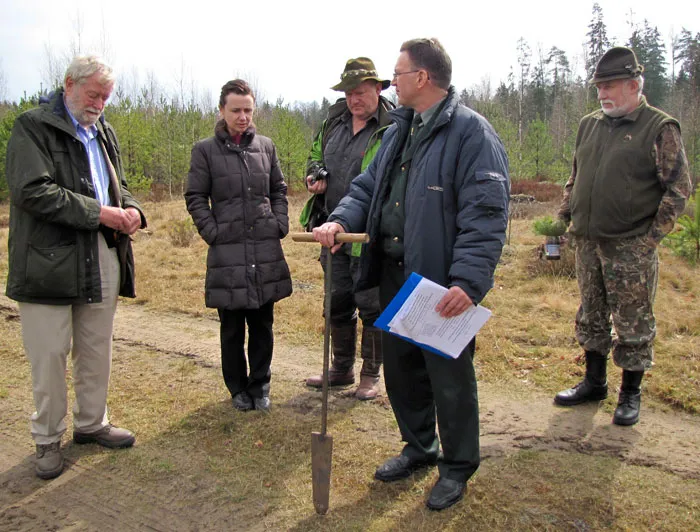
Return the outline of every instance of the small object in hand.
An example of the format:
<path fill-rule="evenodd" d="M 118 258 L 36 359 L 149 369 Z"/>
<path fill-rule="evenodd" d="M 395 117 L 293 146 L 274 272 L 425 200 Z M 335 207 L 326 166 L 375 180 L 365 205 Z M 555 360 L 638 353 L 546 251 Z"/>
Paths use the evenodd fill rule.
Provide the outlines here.
<path fill-rule="evenodd" d="M 311 179 L 310 183 L 311 185 L 315 184 L 318 180 L 323 180 L 328 179 L 329 173 L 325 167 L 318 163 L 313 163 L 310 168 L 310 173 Z"/>

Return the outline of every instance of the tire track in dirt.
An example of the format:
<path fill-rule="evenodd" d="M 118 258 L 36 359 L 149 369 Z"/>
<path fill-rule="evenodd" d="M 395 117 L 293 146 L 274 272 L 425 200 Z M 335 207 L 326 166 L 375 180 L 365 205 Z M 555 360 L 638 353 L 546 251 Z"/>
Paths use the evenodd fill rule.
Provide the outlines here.
<path fill-rule="evenodd" d="M 192 520 L 189 515 L 180 514 L 163 499 L 162 492 L 155 496 L 118 474 L 112 472 L 106 461 L 94 466 L 83 466 L 75 454 L 92 450 L 77 451 L 74 444 L 68 443 L 63 446 L 66 466 L 62 475 L 48 483 L 34 476 L 34 461 L 24 434 L 18 435 L 2 429 L 0 448 L 2 455 L 0 462 L 3 495 L 0 499 L 0 530 L 78 530 L 93 529 L 99 522 L 99 529 L 106 531 L 133 530 L 149 530 L 166 532 L 172 530 L 197 530 L 202 522 L 198 519 Z M 109 492 L 118 495 L 105 500 L 105 486 L 109 486 Z"/>
<path fill-rule="evenodd" d="M 142 348 L 190 359 L 200 366 L 221 368 L 220 355 L 219 324 L 218 320 L 206 317 L 194 317 L 185 314 L 154 312 L 135 305 L 119 305 L 115 322 L 114 341 L 125 346 Z M 317 371 L 321 358 L 308 348 L 284 346 L 277 335 L 275 341 L 275 355 L 272 362 L 275 375 L 283 375 L 286 379 L 305 378 L 307 372 Z"/>

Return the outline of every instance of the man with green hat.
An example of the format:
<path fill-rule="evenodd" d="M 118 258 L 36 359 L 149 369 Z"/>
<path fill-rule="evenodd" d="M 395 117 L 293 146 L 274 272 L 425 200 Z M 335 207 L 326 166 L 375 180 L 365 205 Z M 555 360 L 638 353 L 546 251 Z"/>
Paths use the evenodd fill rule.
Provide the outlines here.
<path fill-rule="evenodd" d="M 307 165 L 307 188 L 315 197 L 308 203 L 327 213 L 332 211 L 347 192 L 352 180 L 368 166 L 380 146 L 382 135 L 391 122 L 388 112 L 395 107 L 379 93 L 390 86 L 390 81 L 380 79 L 373 62 L 368 57 L 358 57 L 347 61 L 339 83 L 331 88 L 346 93 L 330 109 L 313 143 Z M 331 386 L 351 385 L 355 382 L 354 367 L 356 346 L 358 310 L 362 325 L 361 353 L 363 360 L 359 386 L 354 394 L 360 401 L 377 397 L 382 359 L 381 332 L 372 325 L 380 313 L 378 289 L 355 291 L 353 278 L 357 269 L 360 246 L 346 245 L 342 251 L 332 256 L 333 291 L 331 305 L 331 331 L 333 359 L 329 377 Z M 322 380 L 320 374 L 307 378 L 306 385 L 321 388 Z M 321 253 L 321 262 L 325 271 L 328 253 L 325 247 Z M 308 230 L 313 229 L 313 223 L 301 220 Z"/>
<path fill-rule="evenodd" d="M 586 372 L 583 381 L 555 396 L 555 404 L 566 406 L 606 399 L 608 390 L 606 372 L 608 352 L 612 349 L 614 363 L 622 369 L 622 383 L 613 422 L 618 425 L 632 425 L 638 422 L 641 398 L 641 383 L 644 372 L 652 367 L 654 338 L 656 333 L 653 304 L 658 278 L 658 244 L 672 229 L 690 194 L 691 184 L 678 121 L 648 104 L 643 94 L 643 66 L 639 64 L 633 50 L 623 47 L 614 47 L 603 55 L 596 67 L 591 84 L 595 85 L 601 108 L 581 119 L 577 137 L 572 173 L 565 187 L 559 218 L 570 227 L 576 250 L 576 267 L 581 299 L 575 322 L 576 338 L 585 352 Z"/>

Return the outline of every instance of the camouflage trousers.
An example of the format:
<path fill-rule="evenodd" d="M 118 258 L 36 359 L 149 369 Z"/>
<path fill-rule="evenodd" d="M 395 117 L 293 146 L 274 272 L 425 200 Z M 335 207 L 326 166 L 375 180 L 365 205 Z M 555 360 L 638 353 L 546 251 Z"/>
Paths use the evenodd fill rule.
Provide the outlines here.
<path fill-rule="evenodd" d="M 656 327 L 653 306 L 658 279 L 658 254 L 655 246 L 647 241 L 645 236 L 596 242 L 580 237 L 575 237 L 576 255 L 576 270 L 581 299 L 576 318 L 575 330 L 577 340 L 584 350 L 607 354 L 612 347 L 614 364 L 625 370 L 638 371 L 651 369 L 653 357 L 653 340 L 656 334 Z"/>

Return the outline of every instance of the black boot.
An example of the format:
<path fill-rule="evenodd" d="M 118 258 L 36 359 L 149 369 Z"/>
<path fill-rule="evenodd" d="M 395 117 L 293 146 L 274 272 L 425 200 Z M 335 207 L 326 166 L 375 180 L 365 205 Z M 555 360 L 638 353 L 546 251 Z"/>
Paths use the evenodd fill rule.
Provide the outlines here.
<path fill-rule="evenodd" d="M 329 371 L 329 386 L 344 386 L 354 384 L 355 380 L 354 367 L 357 338 L 357 321 L 355 319 L 346 324 L 341 325 L 331 324 L 332 362 Z M 306 385 L 311 387 L 318 388 L 322 387 L 322 375 L 314 375 L 306 379 Z"/>
<path fill-rule="evenodd" d="M 606 374 L 607 356 L 601 353 L 592 351 L 586 351 L 586 374 L 583 381 L 571 388 L 558 393 L 554 399 L 555 403 L 562 406 L 571 406 L 583 403 L 589 401 L 597 401 L 604 400 L 607 396 L 607 385 Z"/>
<path fill-rule="evenodd" d="M 644 371 L 633 371 L 623 370 L 622 379 L 622 383 L 619 396 L 618 404 L 615 410 L 613 418 L 613 423 L 618 425 L 627 426 L 633 425 L 638 422 L 641 402 L 641 382 L 643 377 Z"/>

